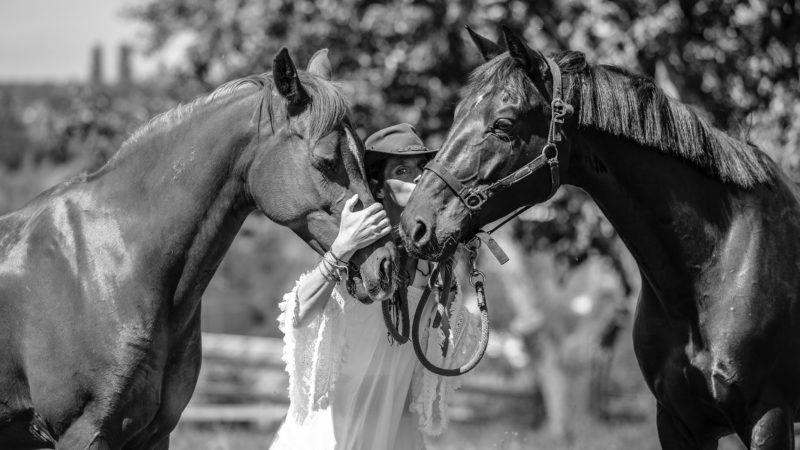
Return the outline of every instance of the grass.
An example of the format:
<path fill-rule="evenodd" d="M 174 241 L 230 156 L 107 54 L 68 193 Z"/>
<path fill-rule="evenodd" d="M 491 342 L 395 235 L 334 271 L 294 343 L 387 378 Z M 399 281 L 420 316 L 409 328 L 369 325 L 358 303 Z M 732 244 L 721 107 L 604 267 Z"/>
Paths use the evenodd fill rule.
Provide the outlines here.
<path fill-rule="evenodd" d="M 613 424 L 590 422 L 578 426 L 572 440 L 568 442 L 555 438 L 543 429 L 531 429 L 527 423 L 509 417 L 482 423 L 463 423 L 453 424 L 444 435 L 428 440 L 428 450 L 512 450 L 533 449 L 556 450 L 617 450 L 621 449 L 654 450 L 660 449 L 654 421 L 632 422 Z M 183 425 L 178 427 L 172 436 L 171 450 L 260 450 L 268 448 L 274 435 L 274 430 L 256 430 L 226 427 L 197 428 Z M 735 438 L 727 438 L 720 444 L 720 450 L 733 450 L 742 448 Z"/>
<path fill-rule="evenodd" d="M 531 415 L 500 416 L 489 420 L 452 424 L 442 436 L 428 439 L 428 450 L 513 450 L 532 449 L 555 450 L 660 450 L 654 416 L 649 416 L 642 420 L 608 423 L 586 420 L 576 426 L 572 437 L 568 442 L 554 437 L 543 428 L 531 428 L 530 423 Z M 259 430 L 236 427 L 217 426 L 200 428 L 188 425 L 180 425 L 172 435 L 171 450 L 263 450 L 268 448 L 273 438 L 275 429 Z M 740 450 L 744 448 L 736 437 L 729 436 L 720 441 L 719 450 Z"/>

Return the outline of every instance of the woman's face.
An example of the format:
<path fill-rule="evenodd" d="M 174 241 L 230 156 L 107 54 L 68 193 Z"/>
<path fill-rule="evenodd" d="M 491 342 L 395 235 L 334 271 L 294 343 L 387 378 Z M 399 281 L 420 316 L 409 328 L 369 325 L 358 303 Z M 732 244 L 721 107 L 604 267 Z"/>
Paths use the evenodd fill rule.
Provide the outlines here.
<path fill-rule="evenodd" d="M 412 192 L 423 172 L 423 168 L 430 158 L 426 155 L 417 155 L 413 156 L 394 156 L 387 159 L 383 171 L 383 184 L 382 189 L 384 196 L 401 208 L 405 207 Z"/>

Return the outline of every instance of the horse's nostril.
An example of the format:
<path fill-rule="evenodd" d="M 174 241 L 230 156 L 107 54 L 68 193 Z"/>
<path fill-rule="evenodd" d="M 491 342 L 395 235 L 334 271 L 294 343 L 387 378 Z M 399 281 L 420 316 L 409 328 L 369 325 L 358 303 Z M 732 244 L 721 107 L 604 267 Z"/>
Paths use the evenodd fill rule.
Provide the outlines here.
<path fill-rule="evenodd" d="M 427 243 L 429 239 L 428 226 L 421 219 L 417 219 L 415 229 L 414 227 L 412 238 L 415 244 L 419 246 L 423 246 Z"/>

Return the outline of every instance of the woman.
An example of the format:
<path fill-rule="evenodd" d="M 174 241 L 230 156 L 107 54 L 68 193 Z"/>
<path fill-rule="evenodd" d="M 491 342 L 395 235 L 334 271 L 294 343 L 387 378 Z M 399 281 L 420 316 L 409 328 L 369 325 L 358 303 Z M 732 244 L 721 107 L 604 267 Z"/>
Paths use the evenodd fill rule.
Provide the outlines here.
<path fill-rule="evenodd" d="M 400 450 L 425 448 L 421 432 L 438 435 L 446 425 L 446 400 L 460 380 L 440 377 L 425 370 L 416 359 L 411 345 L 391 345 L 379 305 L 364 305 L 348 295 L 340 280 L 339 271 L 355 251 L 392 232 L 425 165 L 434 152 L 426 148 L 410 124 L 398 124 L 375 133 L 367 139 L 365 161 L 374 196 L 381 202 L 359 211 L 353 211 L 357 197 L 347 200 L 342 216 L 338 237 L 318 265 L 299 279 L 295 288 L 284 296 L 280 321 L 285 343 L 284 356 L 290 380 L 290 406 L 287 416 L 272 445 L 271 449 L 331 449 Z M 440 365 L 451 366 L 462 363 L 477 340 L 478 329 L 477 318 L 468 313 L 457 295 L 453 302 L 451 323 L 455 323 L 450 338 L 448 356 L 442 356 L 441 335 L 435 332 L 429 341 L 427 327 L 419 336 L 430 360 Z M 410 258 L 406 270 L 411 280 L 407 293 L 408 305 L 412 315 L 431 272 L 431 263 Z M 427 324 L 434 301 L 430 301 L 423 324 Z"/>

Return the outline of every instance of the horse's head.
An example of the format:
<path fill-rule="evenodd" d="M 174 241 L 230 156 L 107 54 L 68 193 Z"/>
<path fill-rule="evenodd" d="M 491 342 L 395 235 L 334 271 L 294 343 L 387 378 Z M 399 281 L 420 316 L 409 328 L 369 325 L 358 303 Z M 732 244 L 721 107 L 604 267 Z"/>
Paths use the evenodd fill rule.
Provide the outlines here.
<path fill-rule="evenodd" d="M 551 186 L 558 184 L 551 177 L 566 173 L 570 150 L 564 141 L 544 152 L 551 114 L 552 77 L 544 56 L 530 48 L 510 30 L 504 28 L 507 51 L 499 45 L 469 30 L 470 35 L 486 61 L 471 74 L 469 85 L 464 90 L 446 140 L 416 187 L 401 218 L 401 231 L 409 251 L 427 259 L 438 260 L 450 254 L 458 242 L 470 238 L 481 226 L 505 216 L 521 206 L 541 202 L 551 196 Z M 545 162 L 543 168 L 514 182 L 517 171 L 509 182 L 508 176 L 534 160 Z M 551 174 L 550 162 L 561 162 L 560 166 L 553 164 L 555 174 Z M 535 159 L 546 152 L 546 157 Z"/>
<path fill-rule="evenodd" d="M 346 199 L 358 194 L 361 207 L 374 203 L 363 168 L 363 143 L 351 127 L 346 100 L 331 79 L 331 71 L 326 49 L 319 51 L 312 58 L 305 73 L 297 70 L 287 51 L 283 48 L 274 59 L 272 84 L 265 100 L 270 123 L 261 127 L 272 126 L 272 132 L 254 140 L 255 147 L 247 173 L 247 188 L 257 207 L 273 220 L 290 228 L 316 251 L 322 253 L 330 248 L 339 230 L 340 215 Z M 387 238 L 357 252 L 351 260 L 348 285 L 361 301 L 390 299 L 395 287 L 397 247 Z"/>

